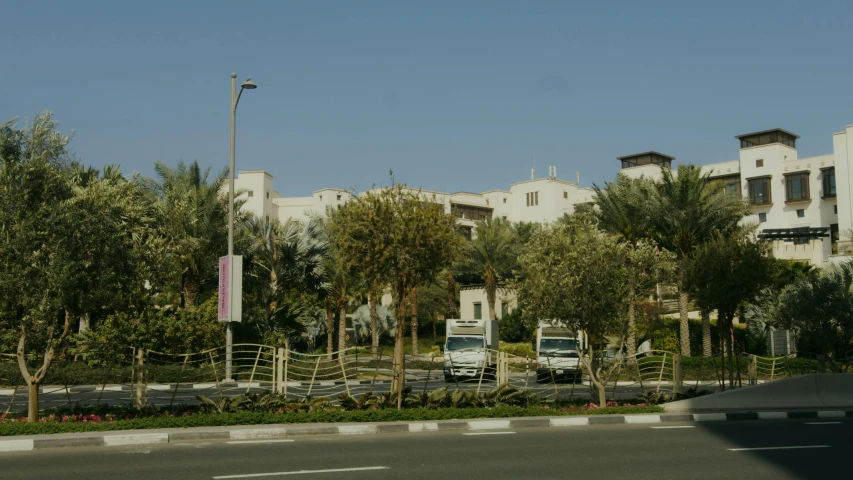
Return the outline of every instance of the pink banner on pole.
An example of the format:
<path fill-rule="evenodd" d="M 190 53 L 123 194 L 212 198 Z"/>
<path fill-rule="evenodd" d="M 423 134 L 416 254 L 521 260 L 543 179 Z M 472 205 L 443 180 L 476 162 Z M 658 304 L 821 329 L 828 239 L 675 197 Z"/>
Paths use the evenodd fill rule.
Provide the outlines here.
<path fill-rule="evenodd" d="M 229 300 L 230 267 L 229 258 L 228 256 L 219 258 L 219 277 L 218 320 L 223 321 L 230 321 Z"/>

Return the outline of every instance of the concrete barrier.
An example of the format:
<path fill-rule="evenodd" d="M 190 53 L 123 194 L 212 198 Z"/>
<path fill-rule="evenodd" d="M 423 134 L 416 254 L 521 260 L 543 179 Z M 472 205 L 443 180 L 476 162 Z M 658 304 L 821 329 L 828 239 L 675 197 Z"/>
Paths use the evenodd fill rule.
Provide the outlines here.
<path fill-rule="evenodd" d="M 843 409 L 853 407 L 853 374 L 809 374 L 727 391 L 700 397 L 673 402 L 663 405 L 667 411 L 688 411 L 693 412 L 727 410 L 749 410 L 754 411 L 767 410 L 820 409 L 828 407 Z"/>

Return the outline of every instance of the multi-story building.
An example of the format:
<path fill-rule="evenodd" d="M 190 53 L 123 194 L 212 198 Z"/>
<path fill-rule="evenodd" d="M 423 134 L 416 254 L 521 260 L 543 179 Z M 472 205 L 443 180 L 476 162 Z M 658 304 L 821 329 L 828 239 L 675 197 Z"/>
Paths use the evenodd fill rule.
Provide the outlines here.
<path fill-rule="evenodd" d="M 833 153 L 800 159 L 796 150 L 797 135 L 780 128 L 736 136 L 740 146 L 737 159 L 702 166 L 703 171 L 715 179 L 726 183 L 726 187 L 732 194 L 747 198 L 754 206 L 752 214 L 744 218 L 744 222 L 757 223 L 762 236 L 773 243 L 772 251 L 775 257 L 805 261 L 818 265 L 832 260 L 845 233 L 851 230 L 853 211 L 853 125 L 833 136 Z M 471 231 L 476 220 L 501 217 L 511 221 L 550 222 L 593 202 L 592 188 L 580 187 L 579 173 L 575 182 L 557 179 L 555 167 L 550 167 L 548 176 L 513 183 L 508 190 L 492 190 L 481 193 L 423 192 L 459 219 L 459 224 Z M 246 201 L 245 208 L 259 216 L 285 221 L 289 219 L 306 219 L 313 214 L 322 214 L 328 207 L 345 204 L 352 196 L 350 191 L 330 188 L 315 191 L 310 197 L 285 198 L 273 189 L 273 177 L 265 171 L 242 171 L 236 181 L 236 187 Z M 653 151 L 619 157 L 621 173 L 633 177 L 660 178 L 662 168 L 671 168 L 674 157 Z"/>

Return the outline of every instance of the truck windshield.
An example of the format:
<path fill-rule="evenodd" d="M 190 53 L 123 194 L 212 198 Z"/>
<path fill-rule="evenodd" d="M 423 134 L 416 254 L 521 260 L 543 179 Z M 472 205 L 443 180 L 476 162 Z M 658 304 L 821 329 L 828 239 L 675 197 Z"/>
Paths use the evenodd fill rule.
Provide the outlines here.
<path fill-rule="evenodd" d="M 484 347 L 484 341 L 483 337 L 473 336 L 456 336 L 452 337 L 447 337 L 446 350 L 450 351 L 468 349 L 480 349 Z"/>
<path fill-rule="evenodd" d="M 558 356 L 568 354 L 572 350 L 577 350 L 577 339 L 557 338 L 544 338 L 540 340 L 539 351 L 541 355 L 551 355 Z"/>

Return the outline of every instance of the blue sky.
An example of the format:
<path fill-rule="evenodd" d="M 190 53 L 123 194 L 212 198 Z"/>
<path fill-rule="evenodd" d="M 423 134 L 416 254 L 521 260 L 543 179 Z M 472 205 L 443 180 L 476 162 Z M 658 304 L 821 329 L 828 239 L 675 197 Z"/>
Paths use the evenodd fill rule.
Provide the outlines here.
<path fill-rule="evenodd" d="M 388 181 L 388 169 L 409 185 L 448 191 L 487 191 L 529 178 L 535 155 L 538 176 L 546 176 L 548 165 L 557 165 L 559 177 L 572 180 L 579 169 L 583 186 L 611 180 L 618 170 L 617 156 L 654 149 L 694 164 L 737 159 L 735 135 L 779 126 L 801 135 L 800 157 L 832 152 L 831 134 L 853 123 L 853 2 L 751 2 L 397 1 L 257 1 L 96 2 L 13 2 L 3 7 L 3 73 L 0 77 L 0 122 L 18 116 L 22 122 L 43 110 L 53 110 L 63 130 L 74 129 L 73 151 L 87 164 L 122 164 L 124 171 L 153 175 L 153 161 L 197 160 L 218 170 L 227 166 L 229 81 L 233 70 L 241 81 L 249 76 L 260 86 L 242 97 L 238 111 L 237 170 L 265 169 L 274 175 L 276 188 L 285 196 L 301 196 L 323 187 L 364 189 Z"/>

